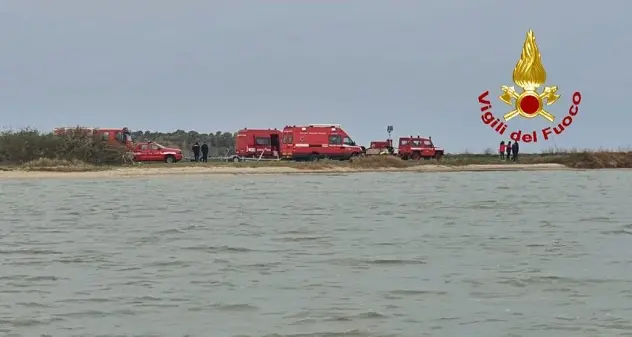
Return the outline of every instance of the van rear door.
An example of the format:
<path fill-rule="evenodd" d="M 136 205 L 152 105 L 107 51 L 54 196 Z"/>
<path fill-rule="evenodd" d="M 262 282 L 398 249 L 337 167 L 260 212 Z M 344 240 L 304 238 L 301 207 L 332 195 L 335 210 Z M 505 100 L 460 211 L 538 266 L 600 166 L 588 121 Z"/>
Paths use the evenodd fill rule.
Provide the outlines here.
<path fill-rule="evenodd" d="M 281 156 L 284 157 L 289 158 L 292 156 L 294 145 L 294 138 L 292 133 L 290 132 L 284 132 L 283 134 L 281 148 Z"/>
<path fill-rule="evenodd" d="M 270 152 L 270 147 L 271 139 L 269 135 L 256 135 L 254 136 L 255 152 L 255 156 L 260 156 L 263 152 L 265 156 L 267 154 Z"/>

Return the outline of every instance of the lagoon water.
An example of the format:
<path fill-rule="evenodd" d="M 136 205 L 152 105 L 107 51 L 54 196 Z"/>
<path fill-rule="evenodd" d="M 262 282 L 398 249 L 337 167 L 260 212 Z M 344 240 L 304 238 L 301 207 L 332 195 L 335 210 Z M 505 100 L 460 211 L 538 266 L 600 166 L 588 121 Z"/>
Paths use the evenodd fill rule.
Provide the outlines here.
<path fill-rule="evenodd" d="M 427 173 L 324 175 L 156 177 L 147 179 L 0 181 L 0 336 L 163 336 L 167 337 L 290 336 L 443 336 L 632 336 L 632 210 L 630 206 L 632 171 Z"/>

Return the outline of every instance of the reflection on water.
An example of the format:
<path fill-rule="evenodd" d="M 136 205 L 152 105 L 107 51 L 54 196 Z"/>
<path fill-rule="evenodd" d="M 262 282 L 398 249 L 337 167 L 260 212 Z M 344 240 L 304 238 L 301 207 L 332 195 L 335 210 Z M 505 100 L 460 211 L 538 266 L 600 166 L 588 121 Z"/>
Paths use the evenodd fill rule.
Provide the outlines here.
<path fill-rule="evenodd" d="M 632 336 L 632 257 L 628 249 L 632 235 L 632 211 L 628 205 L 632 172 L 624 171 L 540 172 L 262 176 L 217 176 L 86 181 L 82 180 L 0 181 L 0 333 L 7 336 L 495 336 Z"/>

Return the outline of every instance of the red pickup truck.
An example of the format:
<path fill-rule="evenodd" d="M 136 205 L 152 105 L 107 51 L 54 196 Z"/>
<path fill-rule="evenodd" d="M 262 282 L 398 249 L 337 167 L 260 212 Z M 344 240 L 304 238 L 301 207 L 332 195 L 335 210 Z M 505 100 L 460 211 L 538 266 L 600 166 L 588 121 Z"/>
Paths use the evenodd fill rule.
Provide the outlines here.
<path fill-rule="evenodd" d="M 160 161 L 168 163 L 174 163 L 179 161 L 183 159 L 183 155 L 181 150 L 176 148 L 170 148 L 166 147 L 154 142 L 142 142 L 134 144 L 134 161 L 142 162 L 147 161 Z"/>

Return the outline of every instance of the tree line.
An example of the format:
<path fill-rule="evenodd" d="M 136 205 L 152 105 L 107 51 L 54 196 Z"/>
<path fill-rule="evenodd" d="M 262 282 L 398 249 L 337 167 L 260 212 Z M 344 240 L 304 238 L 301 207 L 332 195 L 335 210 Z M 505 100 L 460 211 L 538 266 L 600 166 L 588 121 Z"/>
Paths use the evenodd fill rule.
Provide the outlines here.
<path fill-rule="evenodd" d="M 235 135 L 234 133 L 218 131 L 214 133 L 201 133 L 194 131 L 177 130 L 173 132 L 160 132 L 144 131 L 133 131 L 131 134 L 133 141 L 152 141 L 168 147 L 174 147 L 182 149 L 185 154 L 192 152 L 191 148 L 196 141 L 201 144 L 205 142 L 209 145 L 209 156 L 224 156 L 227 152 L 231 153 L 234 152 Z"/>
<path fill-rule="evenodd" d="M 42 132 L 32 129 L 26 129 L 18 131 L 0 131 L 0 164 L 21 164 L 43 158 L 66 160 L 72 161 L 77 160 L 96 165 L 103 164 L 120 164 L 125 162 L 124 156 L 127 151 L 126 147 L 102 141 L 82 132 L 75 132 L 62 136 L 55 135 L 49 132 Z M 185 154 L 191 153 L 191 147 L 196 141 L 201 143 L 206 142 L 209 146 L 209 156 L 222 156 L 229 152 L 233 152 L 235 135 L 229 132 L 201 133 L 194 131 L 177 130 L 172 132 L 133 131 L 131 135 L 134 142 L 153 141 L 165 146 L 170 146 L 182 149 Z"/>
<path fill-rule="evenodd" d="M 83 132 L 77 132 L 62 136 L 58 136 L 51 133 L 43 133 L 36 130 L 26 129 L 19 131 L 6 131 L 0 132 L 0 164 L 22 164 L 43 158 L 60 160 L 77 161 L 98 165 L 103 164 L 122 164 L 125 160 L 124 156 L 128 150 L 122 145 L 111 144 L 100 140 Z"/>

